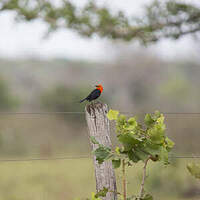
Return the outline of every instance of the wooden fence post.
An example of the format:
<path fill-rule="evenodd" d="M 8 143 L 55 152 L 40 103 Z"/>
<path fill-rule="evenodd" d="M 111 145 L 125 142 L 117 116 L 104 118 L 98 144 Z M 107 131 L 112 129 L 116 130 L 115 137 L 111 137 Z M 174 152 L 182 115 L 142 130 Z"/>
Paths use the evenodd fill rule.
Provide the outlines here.
<path fill-rule="evenodd" d="M 108 111 L 108 106 L 105 104 L 98 102 L 87 105 L 85 108 L 86 116 L 86 118 L 89 131 L 89 136 L 94 136 L 97 141 L 102 144 L 106 146 L 111 147 L 110 131 L 109 124 L 109 120 L 108 120 L 106 115 Z M 102 198 L 104 200 L 117 200 L 117 194 L 116 181 L 114 169 L 113 169 L 111 161 L 105 161 L 103 164 L 99 165 L 94 155 L 95 174 L 96 178 L 96 189 L 98 193 L 101 190 L 105 187 L 109 189 L 109 191 L 113 191 L 107 193 L 106 197 Z M 92 147 L 92 150 L 94 150 L 99 146 L 90 142 Z"/>

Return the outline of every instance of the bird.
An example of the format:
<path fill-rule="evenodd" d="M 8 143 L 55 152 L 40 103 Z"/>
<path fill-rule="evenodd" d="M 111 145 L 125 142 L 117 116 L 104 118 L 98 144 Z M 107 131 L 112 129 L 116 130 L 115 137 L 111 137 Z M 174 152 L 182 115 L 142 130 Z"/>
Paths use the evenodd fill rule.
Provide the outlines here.
<path fill-rule="evenodd" d="M 99 85 L 95 85 L 96 89 L 95 89 L 85 98 L 80 101 L 80 103 L 84 102 L 86 100 L 90 102 L 96 99 L 100 96 L 103 91 L 103 87 L 100 83 Z"/>

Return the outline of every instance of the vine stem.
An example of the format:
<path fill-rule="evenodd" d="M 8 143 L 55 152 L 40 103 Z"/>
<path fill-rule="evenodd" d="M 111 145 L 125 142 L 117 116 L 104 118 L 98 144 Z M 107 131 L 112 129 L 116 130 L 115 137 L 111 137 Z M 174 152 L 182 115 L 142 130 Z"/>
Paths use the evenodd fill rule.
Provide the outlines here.
<path fill-rule="evenodd" d="M 148 162 L 150 159 L 150 157 L 148 157 L 144 164 L 143 171 L 143 176 L 140 190 L 139 199 L 139 200 L 143 197 L 144 193 L 144 186 L 147 175 L 146 177 L 146 169 Z"/>
<path fill-rule="evenodd" d="M 127 193 L 126 188 L 127 190 L 126 185 L 126 176 L 125 165 L 125 161 L 123 158 L 122 163 L 122 172 L 123 176 L 122 180 L 123 188 L 123 200 L 126 200 Z"/>

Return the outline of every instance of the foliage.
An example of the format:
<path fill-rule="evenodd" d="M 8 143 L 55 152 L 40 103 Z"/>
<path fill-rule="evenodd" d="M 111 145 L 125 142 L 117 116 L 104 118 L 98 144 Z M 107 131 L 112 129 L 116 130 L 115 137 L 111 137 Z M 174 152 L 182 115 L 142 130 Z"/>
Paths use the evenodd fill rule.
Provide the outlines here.
<path fill-rule="evenodd" d="M 113 168 L 118 168 L 122 165 L 125 177 L 125 166 L 131 166 L 136 163 L 140 161 L 144 162 L 144 166 L 143 179 L 141 186 L 141 190 L 139 195 L 127 199 L 138 199 L 149 200 L 153 199 L 151 195 L 144 192 L 144 182 L 146 178 L 146 167 L 149 160 L 162 162 L 165 165 L 169 164 L 168 158 L 168 154 L 174 146 L 174 142 L 168 138 L 165 134 L 165 130 L 166 128 L 164 122 L 164 116 L 158 110 L 153 114 L 146 114 L 144 121 L 144 125 L 137 122 L 135 117 L 128 118 L 124 115 L 118 113 L 120 112 L 114 110 L 110 110 L 107 115 L 108 119 L 116 121 L 116 130 L 117 138 L 121 146 L 117 146 L 114 151 L 111 148 L 101 145 L 94 137 L 90 139 L 94 144 L 98 144 L 98 148 L 94 152 L 97 161 L 100 164 L 107 160 L 112 160 Z M 126 194 L 123 198 L 126 199 Z"/>
<path fill-rule="evenodd" d="M 119 39 L 129 41 L 133 39 L 137 39 L 144 43 L 149 42 L 154 42 L 164 37 L 167 37 L 176 39 L 187 34 L 198 33 L 200 29 L 199 21 L 200 17 L 200 9 L 198 6 L 188 2 L 181 2 L 177 0 L 174 1 L 170 0 L 165 1 L 157 0 L 152 1 L 150 5 L 146 7 L 144 16 L 138 17 L 131 16 L 131 17 L 126 16 L 124 12 L 120 11 L 114 13 L 108 8 L 104 6 L 100 6 L 94 1 L 88 0 L 85 6 L 81 8 L 77 6 L 69 0 L 60 0 L 56 6 L 52 1 L 48 0 L 43 1 L 43 0 L 34 1 L 28 0 L 5 0 L 0 3 L 0 11 L 8 10 L 12 10 L 17 13 L 16 18 L 19 20 L 23 20 L 30 21 L 36 19 L 40 19 L 46 22 L 50 26 L 49 31 L 53 31 L 61 27 L 72 29 L 85 36 L 90 37 L 94 34 L 97 34 L 101 37 L 106 37 L 112 39 Z"/>
<path fill-rule="evenodd" d="M 189 163 L 187 164 L 187 168 L 191 175 L 198 179 L 200 179 L 200 163 L 198 163 L 192 162 L 194 163 Z"/>
<path fill-rule="evenodd" d="M 104 157 L 104 160 L 111 157 L 115 164 L 116 160 L 120 160 L 126 158 L 128 158 L 130 162 L 136 163 L 140 161 L 144 161 L 150 156 L 152 160 L 157 161 L 157 160 L 161 161 L 165 164 L 168 164 L 168 152 L 173 148 L 174 144 L 165 134 L 165 130 L 166 128 L 164 122 L 164 116 L 157 111 L 153 115 L 147 114 L 144 119 L 145 127 L 138 123 L 134 117 L 127 119 L 127 117 L 123 115 L 119 115 L 117 111 L 110 110 L 107 116 L 111 120 L 115 119 L 116 123 L 116 131 L 118 140 L 121 144 L 121 147 L 116 147 L 115 152 L 111 151 L 108 147 L 104 147 L 104 151 L 103 151 L 103 146 L 99 144 L 99 148 L 94 152 L 98 160 Z M 99 154 L 100 150 L 102 152 Z"/>
<path fill-rule="evenodd" d="M 105 187 L 97 193 L 95 194 L 95 198 L 104 197 L 106 197 L 107 191 L 108 193 L 108 188 Z"/>

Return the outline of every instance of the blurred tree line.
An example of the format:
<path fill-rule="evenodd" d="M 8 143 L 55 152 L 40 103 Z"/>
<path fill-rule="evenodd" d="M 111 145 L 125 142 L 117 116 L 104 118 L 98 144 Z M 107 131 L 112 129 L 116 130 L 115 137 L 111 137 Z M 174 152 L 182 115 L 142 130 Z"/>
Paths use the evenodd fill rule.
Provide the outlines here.
<path fill-rule="evenodd" d="M 126 16 L 124 12 L 120 11 L 114 13 L 107 7 L 98 5 L 98 3 L 94 1 L 88 0 L 84 7 L 81 8 L 69 0 L 60 0 L 59 4 L 55 4 L 55 2 L 50 0 L 39 0 L 35 1 L 29 0 L 2 0 L 0 3 L 0 12 L 7 10 L 16 11 L 16 20 L 32 21 L 30 20 L 40 19 L 46 22 L 49 26 L 49 31 L 53 31 L 59 28 L 66 28 L 74 30 L 80 34 L 89 37 L 95 34 L 99 35 L 101 37 L 106 37 L 112 39 L 119 39 L 129 41 L 133 39 L 137 39 L 143 43 L 151 42 L 155 42 L 163 38 L 172 38 L 177 39 L 188 34 L 197 34 L 200 30 L 200 8 L 190 1 L 186 2 L 175 0 L 168 0 L 164 1 L 160 0 L 153 0 L 145 9 L 144 15 L 140 17 L 131 16 L 133 17 Z"/>
<path fill-rule="evenodd" d="M 28 115 L 14 115 L 7 118 L 7 115 L 1 118 L 0 123 L 0 132 L 5 133 L 3 141 L 7 141 L 7 131 L 12 135 L 17 135 L 18 139 L 14 137 L 8 138 L 9 141 L 13 141 L 13 148 L 16 141 L 21 148 L 23 141 L 27 136 L 27 144 L 31 143 L 43 146 L 43 142 L 49 149 L 48 145 L 54 144 L 59 146 L 62 141 L 70 141 L 68 147 L 76 141 L 82 141 L 85 137 L 86 132 L 84 128 L 85 124 L 84 114 L 71 114 L 71 112 L 83 112 L 85 104 L 80 104 L 79 101 L 83 98 L 94 88 L 93 86 L 100 80 L 105 85 L 104 93 L 100 100 L 108 103 L 111 108 L 118 109 L 123 112 L 132 112 L 140 118 L 143 113 L 152 112 L 157 109 L 169 113 L 181 113 L 177 115 L 166 114 L 167 123 L 170 135 L 176 143 L 176 152 L 188 154 L 191 153 L 199 152 L 199 146 L 196 142 L 199 138 L 199 115 L 188 115 L 180 114 L 189 112 L 198 113 L 200 107 L 198 87 L 200 83 L 199 76 L 199 62 L 183 60 L 181 61 L 164 61 L 152 55 L 143 49 L 135 51 L 130 48 L 126 50 L 119 48 L 116 57 L 112 63 L 94 63 L 91 65 L 79 62 L 65 60 L 39 61 L 32 60 L 22 61 L 0 61 L 0 68 L 2 75 L 6 81 L 3 88 L 6 92 L 1 91 L 0 96 L 4 94 L 4 99 L 9 93 L 9 98 L 16 96 L 20 97 L 21 102 L 18 110 L 26 112 L 38 112 L 42 111 L 51 112 L 70 112 L 70 114 L 55 115 Z M 87 145 L 87 140 L 80 145 Z M 63 144 L 63 149 L 57 148 L 63 150 L 67 144 Z M 5 100 L 7 104 L 10 101 Z M 187 139 L 190 134 L 190 140 Z M 10 127 L 8 131 L 6 127 Z M 50 137 L 48 141 L 46 137 Z"/>
<path fill-rule="evenodd" d="M 0 111 L 6 111 L 14 109 L 19 105 L 19 99 L 14 96 L 10 90 L 10 89 L 7 83 L 4 79 L 0 77 Z"/>

